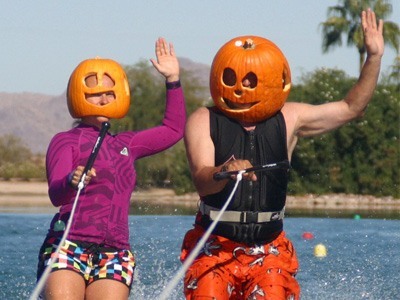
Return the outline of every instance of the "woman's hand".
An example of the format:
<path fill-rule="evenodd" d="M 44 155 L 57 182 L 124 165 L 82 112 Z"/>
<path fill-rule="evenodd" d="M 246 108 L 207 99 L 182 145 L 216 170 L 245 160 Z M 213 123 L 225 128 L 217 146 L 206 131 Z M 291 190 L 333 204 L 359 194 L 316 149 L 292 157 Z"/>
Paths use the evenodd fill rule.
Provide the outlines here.
<path fill-rule="evenodd" d="M 70 175 L 69 182 L 71 186 L 76 190 L 83 174 L 84 168 L 84 166 L 78 166 Z M 93 167 L 91 170 L 89 170 L 85 178 L 84 182 L 84 186 L 87 186 L 93 177 L 96 177 L 96 171 Z"/>
<path fill-rule="evenodd" d="M 173 82 L 179 80 L 179 63 L 177 58 L 175 54 L 174 48 L 172 43 L 168 44 L 166 40 L 160 37 L 156 42 L 155 51 L 157 59 L 150 59 L 153 65 L 157 70 L 157 71 L 165 77 L 167 82 Z"/>

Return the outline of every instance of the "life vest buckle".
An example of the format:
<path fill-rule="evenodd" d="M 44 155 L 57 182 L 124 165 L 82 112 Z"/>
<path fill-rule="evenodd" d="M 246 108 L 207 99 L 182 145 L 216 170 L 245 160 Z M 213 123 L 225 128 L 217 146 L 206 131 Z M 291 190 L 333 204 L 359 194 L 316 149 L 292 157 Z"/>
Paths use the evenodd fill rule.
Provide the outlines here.
<path fill-rule="evenodd" d="M 240 212 L 240 223 L 258 223 L 258 212 L 247 211 L 244 211 Z"/>

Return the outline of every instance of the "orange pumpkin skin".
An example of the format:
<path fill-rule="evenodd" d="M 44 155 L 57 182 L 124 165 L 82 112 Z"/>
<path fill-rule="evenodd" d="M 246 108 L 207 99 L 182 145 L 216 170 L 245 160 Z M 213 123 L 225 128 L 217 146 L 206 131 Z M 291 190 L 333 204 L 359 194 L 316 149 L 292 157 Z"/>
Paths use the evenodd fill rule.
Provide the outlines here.
<path fill-rule="evenodd" d="M 214 58 L 211 68 L 210 79 L 210 89 L 211 95 L 216 106 L 226 115 L 231 118 L 247 123 L 255 123 L 266 119 L 277 113 L 283 106 L 289 94 L 291 87 L 291 74 L 289 65 L 284 55 L 278 47 L 272 42 L 267 39 L 256 36 L 240 36 L 229 41 L 221 47 Z M 252 85 L 248 86 L 243 85 L 245 79 L 249 79 Z"/>
<path fill-rule="evenodd" d="M 82 61 L 74 70 L 70 77 L 67 90 L 67 101 L 69 112 L 73 118 L 79 118 L 87 116 L 103 116 L 109 118 L 123 118 L 128 112 L 130 104 L 130 91 L 127 77 L 122 67 L 116 62 L 110 59 L 95 58 Z M 86 100 L 86 95 L 106 93 L 111 92 L 115 95 L 115 100 L 105 105 L 94 105 Z M 90 88 L 85 84 L 85 79 L 92 75 L 96 75 L 98 84 L 94 87 Z M 110 76 L 115 85 L 111 88 L 102 85 L 104 75 Z"/>

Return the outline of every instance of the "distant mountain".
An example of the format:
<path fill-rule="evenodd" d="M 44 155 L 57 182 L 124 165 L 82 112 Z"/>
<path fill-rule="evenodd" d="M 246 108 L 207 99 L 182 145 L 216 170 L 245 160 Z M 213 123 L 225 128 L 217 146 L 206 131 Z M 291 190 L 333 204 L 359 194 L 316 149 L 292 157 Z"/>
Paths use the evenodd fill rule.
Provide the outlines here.
<path fill-rule="evenodd" d="M 20 138 L 26 146 L 30 148 L 33 153 L 45 153 L 48 145 L 51 139 L 56 133 L 67 130 L 72 127 L 74 121 L 69 114 L 66 103 L 66 99 L 65 92 L 58 96 L 51 96 L 43 94 L 31 93 L 8 93 L 0 92 L 0 136 L 11 134 Z M 185 58 L 180 58 L 180 67 L 195 74 L 201 84 L 207 87 L 210 67 L 208 65 L 197 63 Z"/>
<path fill-rule="evenodd" d="M 45 153 L 50 140 L 55 133 L 66 130 L 71 127 L 73 121 L 68 112 L 65 99 L 65 94 L 56 97 L 41 94 L 19 93 L 14 94 L 4 93 L 0 93 L 0 136 L 7 134 L 11 134 L 21 138 L 25 145 L 31 149 L 35 153 Z"/>

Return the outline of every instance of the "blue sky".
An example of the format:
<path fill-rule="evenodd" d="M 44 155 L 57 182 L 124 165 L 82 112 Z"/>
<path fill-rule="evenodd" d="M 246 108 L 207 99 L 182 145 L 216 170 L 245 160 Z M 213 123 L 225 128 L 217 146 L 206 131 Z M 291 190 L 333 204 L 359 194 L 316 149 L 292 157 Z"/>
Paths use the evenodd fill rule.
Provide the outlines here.
<path fill-rule="evenodd" d="M 321 50 L 322 36 L 320 25 L 327 17 L 327 8 L 337 4 L 339 0 L 256 0 L 246 1 L 224 0 L 209 0 L 201 1 L 179 0 L 160 1 L 150 0 L 134 1 L 130 0 L 108 1 L 77 0 L 59 1 L 42 0 L 28 1 L 16 0 L 3 3 L 0 12 L 0 68 L 2 72 L 0 83 L 0 91 L 13 93 L 28 92 L 58 95 L 64 92 L 69 76 L 77 64 L 84 59 L 99 56 L 115 59 L 121 63 L 131 65 L 142 59 L 149 59 L 154 56 L 154 42 L 160 35 L 174 43 L 178 57 L 186 57 L 196 62 L 210 65 L 217 50 L 227 41 L 234 37 L 247 34 L 263 36 L 275 42 L 285 54 L 290 64 L 294 83 L 302 74 L 320 67 L 329 67 L 342 69 L 351 76 L 358 76 L 358 54 L 356 49 L 343 46 L 323 55 Z M 387 71 L 389 65 L 393 63 L 396 53 L 392 50 L 386 47 L 382 70 Z M 400 22 L 400 1 L 392 0 L 393 12 L 389 19 L 396 22 Z"/>

